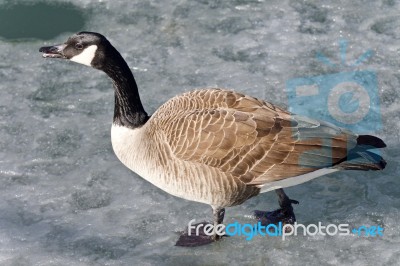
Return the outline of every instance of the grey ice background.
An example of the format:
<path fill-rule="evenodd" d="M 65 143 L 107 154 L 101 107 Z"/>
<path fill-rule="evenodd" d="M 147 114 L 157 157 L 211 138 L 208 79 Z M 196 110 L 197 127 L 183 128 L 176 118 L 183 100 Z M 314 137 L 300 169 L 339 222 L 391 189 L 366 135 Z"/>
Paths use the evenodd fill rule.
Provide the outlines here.
<path fill-rule="evenodd" d="M 226 265 L 231 264 L 254 265 L 394 265 L 400 262 L 399 187 L 400 72 L 400 2 L 392 0 L 374 1 L 231 1 L 208 0 L 184 1 L 116 1 L 70 0 L 76 7 L 75 14 L 62 18 L 65 7 L 60 7 L 52 20 L 45 16 L 56 12 L 44 3 L 40 8 L 44 13 L 27 24 L 38 30 L 36 38 L 2 38 L 0 42 L 0 265 Z M 44 60 L 38 52 L 39 46 L 63 42 L 76 29 L 71 25 L 79 19 L 84 21 L 83 29 L 100 32 L 107 36 L 127 60 L 135 75 L 145 107 L 150 114 L 173 95 L 196 88 L 216 85 L 237 90 L 287 107 L 285 82 L 291 78 L 339 72 L 349 69 L 331 69 L 315 59 L 316 51 L 322 51 L 338 63 L 338 40 L 343 38 L 349 40 L 348 59 L 354 59 L 370 48 L 375 52 L 375 56 L 355 70 L 372 69 L 377 73 L 383 125 L 383 129 L 376 134 L 385 140 L 389 147 L 384 154 L 389 166 L 382 172 L 345 172 L 330 175 L 286 190 L 290 196 L 302 203 L 294 208 L 300 223 L 348 223 L 352 225 L 380 225 L 385 228 L 384 237 L 292 237 L 285 241 L 278 238 L 256 238 L 249 242 L 240 237 L 233 237 L 212 245 L 191 249 L 173 247 L 178 233 L 192 219 L 202 220 L 212 218 L 209 206 L 187 201 L 167 195 L 125 168 L 113 154 L 110 141 L 110 131 L 113 109 L 113 92 L 110 82 L 103 73 L 77 64 L 53 60 Z M 228 209 L 225 222 L 252 222 L 246 217 L 254 209 L 273 209 L 277 207 L 275 193 L 267 193 L 252 199 L 242 205 Z M 6 29 L 12 30 L 30 18 L 28 13 Z M 51 27 L 63 20 L 70 28 Z M 5 2 L 0 3 L 0 10 L 7 10 Z M 34 3 L 38 1 L 14 1 L 13 3 Z M 42 35 L 51 31 L 55 33 L 51 37 Z"/>

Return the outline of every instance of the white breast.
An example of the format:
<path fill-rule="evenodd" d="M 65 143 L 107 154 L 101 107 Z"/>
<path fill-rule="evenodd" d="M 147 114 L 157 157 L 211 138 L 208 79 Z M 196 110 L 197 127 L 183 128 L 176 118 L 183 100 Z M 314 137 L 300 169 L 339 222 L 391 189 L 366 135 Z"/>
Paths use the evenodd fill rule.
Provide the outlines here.
<path fill-rule="evenodd" d="M 132 129 L 121 126 L 115 125 L 113 123 L 111 131 L 111 138 L 113 149 L 116 155 L 121 162 L 130 169 L 151 182 L 151 180 L 154 174 L 152 170 L 155 167 L 151 167 L 151 157 L 146 149 L 146 142 L 143 138 L 143 132 L 144 127 L 136 129 Z"/>
<path fill-rule="evenodd" d="M 169 145 L 163 145 L 163 141 L 160 136 L 154 135 L 147 132 L 147 124 L 140 128 L 136 129 L 131 129 L 113 124 L 111 132 L 111 137 L 113 149 L 116 155 L 124 165 L 152 184 L 172 195 L 189 200 L 201 202 L 209 204 L 219 204 L 220 201 L 225 202 L 225 197 L 232 197 L 222 192 L 226 189 L 217 180 L 222 179 L 216 169 L 198 167 L 197 165 L 182 161 L 170 155 Z"/>
<path fill-rule="evenodd" d="M 167 158 L 165 151 L 159 143 L 160 140 L 154 139 L 150 139 L 148 132 L 146 132 L 146 125 L 137 129 L 132 129 L 112 124 L 111 137 L 113 149 L 116 155 L 123 164 L 149 182 L 163 190 L 175 196 L 186 198 L 182 189 L 182 184 L 177 184 L 179 180 L 172 170 L 171 164 L 174 164 L 172 158 Z"/>

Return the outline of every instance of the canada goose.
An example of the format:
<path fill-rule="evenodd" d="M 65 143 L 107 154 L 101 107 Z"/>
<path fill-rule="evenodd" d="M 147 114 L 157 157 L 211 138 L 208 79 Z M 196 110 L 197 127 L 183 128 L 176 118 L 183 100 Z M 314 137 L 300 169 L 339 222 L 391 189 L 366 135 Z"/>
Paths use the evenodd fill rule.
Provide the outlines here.
<path fill-rule="evenodd" d="M 368 135 L 357 135 L 347 130 L 328 123 L 296 115 L 262 100 L 226 89 L 212 88 L 190 91 L 174 97 L 165 103 L 151 116 L 146 113 L 141 102 L 135 80 L 127 64 L 119 53 L 102 34 L 91 32 L 79 32 L 68 39 L 64 44 L 39 48 L 45 58 L 62 58 L 89 66 L 103 71 L 112 79 L 115 91 L 115 105 L 111 136 L 112 144 L 115 154 L 124 165 L 164 191 L 178 197 L 211 205 L 213 209 L 214 225 L 222 224 L 226 207 L 237 205 L 262 192 L 276 190 L 281 208 L 273 212 L 256 212 L 258 218 L 264 218 L 271 222 L 281 221 L 292 224 L 295 220 L 292 203 L 299 203 L 287 197 L 282 188 L 299 184 L 322 175 L 340 170 L 383 170 L 386 163 L 380 156 L 367 150 L 374 148 L 387 147 L 381 139 Z M 194 246 L 212 242 L 221 238 L 214 233 L 213 237 L 189 235 L 186 231 L 176 245 Z"/>

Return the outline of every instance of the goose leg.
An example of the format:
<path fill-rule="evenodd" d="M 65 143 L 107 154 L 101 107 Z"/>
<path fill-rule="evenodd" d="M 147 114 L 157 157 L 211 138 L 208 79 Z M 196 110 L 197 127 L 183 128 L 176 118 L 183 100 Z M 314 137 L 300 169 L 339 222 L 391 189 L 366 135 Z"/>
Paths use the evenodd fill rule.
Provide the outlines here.
<path fill-rule="evenodd" d="M 223 223 L 223 221 L 225 213 L 225 208 L 221 208 L 220 207 L 216 208 L 213 208 L 214 227 L 215 228 L 217 228 L 218 225 Z M 215 233 L 217 232 L 214 231 L 213 239 L 216 241 L 220 239 L 222 236 Z"/>
<path fill-rule="evenodd" d="M 225 208 L 217 207 L 213 209 L 213 214 L 214 222 L 213 224 L 206 222 L 202 222 L 195 224 L 189 224 L 189 227 L 183 232 L 181 234 L 178 240 L 175 245 L 178 246 L 190 247 L 194 247 L 209 244 L 221 239 L 220 235 L 216 234 L 215 229 L 213 234 L 211 235 L 205 233 L 205 230 L 210 231 L 206 229 L 211 227 L 213 229 L 217 228 L 217 225 L 222 224 L 223 222 L 225 212 Z"/>
<path fill-rule="evenodd" d="M 260 221 L 262 225 L 273 224 L 278 224 L 280 221 L 283 224 L 294 224 L 296 220 L 293 210 L 292 204 L 299 204 L 299 202 L 295 200 L 290 199 L 285 193 L 283 189 L 277 189 L 275 191 L 278 197 L 278 201 L 281 208 L 271 212 L 255 210 L 254 213 L 255 217 Z"/>

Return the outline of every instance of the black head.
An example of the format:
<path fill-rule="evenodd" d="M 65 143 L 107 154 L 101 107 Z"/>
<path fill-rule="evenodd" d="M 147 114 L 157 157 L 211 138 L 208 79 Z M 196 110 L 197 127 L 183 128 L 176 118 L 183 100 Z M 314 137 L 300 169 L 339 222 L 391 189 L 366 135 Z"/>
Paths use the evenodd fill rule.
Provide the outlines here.
<path fill-rule="evenodd" d="M 92 32 L 80 32 L 73 35 L 63 44 L 45 47 L 42 47 L 38 50 L 43 53 L 43 57 L 48 58 L 58 58 L 65 59 L 86 65 L 91 66 L 95 68 L 101 69 L 104 64 L 105 59 L 107 54 L 115 50 L 115 49 L 104 36 L 98 33 Z"/>
<path fill-rule="evenodd" d="M 143 107 L 138 93 L 138 89 L 132 73 L 127 64 L 120 54 L 110 43 L 104 36 L 98 33 L 90 32 L 80 32 L 70 37 L 64 44 L 46 47 L 42 47 L 38 50 L 43 53 L 43 57 L 48 58 L 58 58 L 65 59 L 93 67 L 103 71 L 113 80 L 115 91 L 115 100 L 114 123 L 128 127 L 135 128 L 143 125 L 149 118 Z"/>

